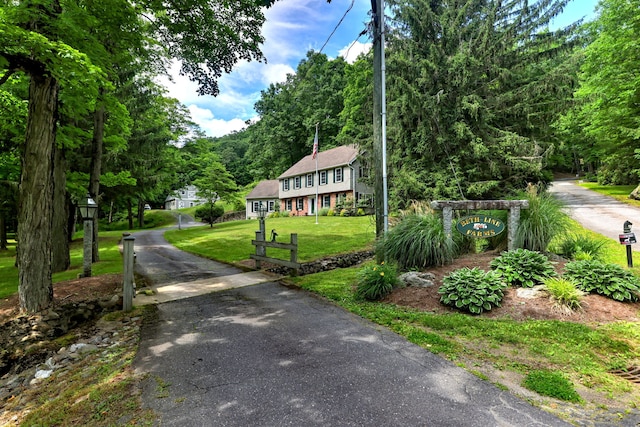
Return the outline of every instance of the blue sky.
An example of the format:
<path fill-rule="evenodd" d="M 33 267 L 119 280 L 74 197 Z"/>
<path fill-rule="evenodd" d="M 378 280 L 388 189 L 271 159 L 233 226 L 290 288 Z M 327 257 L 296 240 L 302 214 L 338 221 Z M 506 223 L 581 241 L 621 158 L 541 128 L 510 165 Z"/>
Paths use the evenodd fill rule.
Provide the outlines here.
<path fill-rule="evenodd" d="M 224 76 L 219 81 L 220 93 L 217 97 L 197 95 L 196 85 L 177 73 L 178 66 L 173 69 L 174 83 L 162 81 L 169 91 L 169 96 L 176 98 L 189 108 L 193 120 L 210 136 L 221 136 L 245 127 L 244 121 L 258 117 L 252 107 L 260 96 L 260 91 L 267 88 L 269 84 L 284 81 L 288 73 L 294 73 L 299 63 L 310 49 L 319 51 L 328 40 L 322 52 L 333 58 L 342 55 L 350 62 L 371 45 L 367 36 L 363 36 L 349 49 L 369 20 L 370 0 L 354 0 L 351 9 L 333 35 L 330 34 L 352 4 L 352 0 L 332 0 L 330 4 L 323 0 L 280 0 L 265 13 L 267 19 L 263 29 L 265 40 L 262 50 L 268 63 L 244 62 L 237 64 L 232 73 Z M 553 26 L 563 26 L 583 17 L 593 18 L 597 0 L 573 0 L 556 20 Z"/>

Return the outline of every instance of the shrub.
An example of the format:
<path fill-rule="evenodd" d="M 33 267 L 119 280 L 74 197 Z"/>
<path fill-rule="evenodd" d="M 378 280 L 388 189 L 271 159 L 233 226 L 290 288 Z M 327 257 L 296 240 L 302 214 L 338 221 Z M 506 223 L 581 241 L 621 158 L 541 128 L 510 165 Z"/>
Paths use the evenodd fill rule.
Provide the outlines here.
<path fill-rule="evenodd" d="M 516 246 L 535 251 L 544 252 L 553 237 L 562 233 L 568 228 L 568 218 L 562 211 L 560 202 L 547 192 L 539 193 L 538 187 L 530 184 L 524 196 L 529 202 L 529 208 L 521 210 L 520 222 L 516 234 Z"/>
<path fill-rule="evenodd" d="M 318 211 L 318 212 L 320 216 L 327 216 L 329 211 L 329 208 L 323 208 Z"/>
<path fill-rule="evenodd" d="M 357 212 L 357 216 L 364 216 L 366 215 L 364 209 L 362 208 L 358 208 Z"/>
<path fill-rule="evenodd" d="M 488 311 L 495 307 L 499 307 L 504 295 L 503 291 L 507 286 L 498 274 L 492 271 L 486 272 L 477 268 L 470 269 L 466 267 L 455 271 L 450 274 L 443 279 L 443 285 L 437 290 L 441 297 L 440 301 L 445 304 L 459 309 L 468 311 L 473 314 L 479 314 L 484 311 Z"/>
<path fill-rule="evenodd" d="M 268 215 L 269 218 L 278 218 L 280 216 L 280 212 L 276 211 L 273 212 Z"/>
<path fill-rule="evenodd" d="M 335 214 L 334 210 L 332 209 L 328 209 L 327 214 L 327 216 L 334 216 Z"/>
<path fill-rule="evenodd" d="M 424 215 L 408 215 L 402 218 L 398 224 L 389 230 L 377 246 L 377 250 L 385 254 L 386 258 L 395 261 L 401 269 L 406 270 L 414 268 L 420 269 L 431 266 L 440 266 L 451 262 L 458 252 L 458 246 L 446 238 L 440 216 L 434 212 Z M 459 233 L 455 233 L 460 239 L 463 239 Z"/>
<path fill-rule="evenodd" d="M 593 238 L 586 235 L 568 235 L 559 243 L 557 252 L 565 257 L 565 258 L 573 260 L 582 260 L 599 259 L 604 246 L 607 242 L 603 239 Z"/>
<path fill-rule="evenodd" d="M 507 284 L 527 288 L 543 282 L 546 278 L 555 276 L 556 272 L 552 264 L 546 256 L 538 252 L 532 251 L 525 249 L 518 249 L 510 251 L 504 252 L 498 257 L 491 261 L 490 265 L 496 272 L 502 276 Z"/>
<path fill-rule="evenodd" d="M 623 302 L 627 301 L 636 302 L 640 297 L 640 279 L 627 270 L 616 264 L 611 264 L 596 260 L 571 261 L 565 265 L 565 270 L 564 277 L 574 281 L 579 289 L 589 293 L 593 292 Z"/>
<path fill-rule="evenodd" d="M 198 206 L 195 212 L 195 217 L 200 219 L 204 222 L 209 224 L 212 226 L 214 222 L 224 214 L 224 209 L 222 205 L 218 205 L 209 203 L 207 203 Z"/>
<path fill-rule="evenodd" d="M 286 211 L 281 211 L 280 213 L 280 217 L 287 217 L 291 216 L 291 213 L 292 212 L 284 210 Z"/>
<path fill-rule="evenodd" d="M 342 209 L 340 212 L 340 216 L 343 217 L 351 216 L 350 215 L 350 211 L 347 209 Z"/>
<path fill-rule="evenodd" d="M 544 280 L 544 284 L 551 297 L 561 307 L 565 307 L 571 310 L 579 310 L 581 307 L 581 301 L 584 293 L 578 289 L 573 281 L 565 278 L 548 278 Z"/>
<path fill-rule="evenodd" d="M 555 371 L 541 370 L 535 370 L 528 373 L 523 382 L 523 386 L 542 395 L 551 397 L 570 402 L 581 402 L 581 397 L 575 390 L 571 382 L 565 378 L 563 374 Z"/>
<path fill-rule="evenodd" d="M 398 282 L 396 269 L 391 265 L 382 263 L 378 265 L 375 264 L 366 266 L 357 273 L 357 282 L 356 297 L 362 299 L 373 301 L 382 299 L 391 292 Z"/>

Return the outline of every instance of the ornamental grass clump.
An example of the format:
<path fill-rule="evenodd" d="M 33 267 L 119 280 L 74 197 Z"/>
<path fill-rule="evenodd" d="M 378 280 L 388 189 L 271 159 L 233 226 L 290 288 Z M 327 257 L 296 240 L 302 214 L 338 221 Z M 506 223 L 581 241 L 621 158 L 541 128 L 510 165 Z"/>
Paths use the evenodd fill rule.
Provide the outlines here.
<path fill-rule="evenodd" d="M 560 235 L 565 232 L 568 227 L 568 217 L 562 211 L 562 206 L 559 201 L 546 191 L 542 191 L 535 185 L 530 184 L 524 196 L 529 203 L 529 207 L 521 211 L 520 220 L 516 234 L 516 246 L 528 249 L 534 251 L 544 252 L 551 241 L 556 235 Z"/>
<path fill-rule="evenodd" d="M 504 290 L 507 286 L 502 280 L 499 275 L 492 271 L 486 272 L 476 267 L 472 269 L 464 268 L 456 270 L 447 276 L 443 278 L 443 285 L 437 290 L 441 297 L 440 301 L 444 304 L 454 307 L 461 310 L 465 310 L 473 314 L 480 314 L 484 311 L 489 311 L 495 307 L 499 307 L 504 295 Z"/>
<path fill-rule="evenodd" d="M 357 298 L 372 301 L 380 300 L 389 294 L 398 283 L 397 273 L 396 268 L 388 264 L 383 263 L 379 264 L 367 265 L 358 272 L 357 277 L 357 286 L 355 294 Z"/>
<path fill-rule="evenodd" d="M 411 214 L 404 216 L 400 222 L 390 230 L 378 244 L 376 249 L 385 254 L 385 258 L 397 263 L 398 267 L 403 270 L 418 269 L 434 266 L 441 266 L 452 262 L 458 252 L 458 245 L 446 238 L 441 218 L 438 214 L 431 212 L 424 214 Z"/>
<path fill-rule="evenodd" d="M 565 308 L 568 310 L 573 311 L 581 309 L 581 302 L 585 292 L 583 292 L 577 288 L 575 283 L 569 279 L 553 277 L 544 280 L 544 284 L 551 297 L 556 303 L 558 307 Z"/>
<path fill-rule="evenodd" d="M 593 292 L 621 302 L 635 302 L 639 300 L 640 296 L 640 279 L 629 271 L 616 264 L 611 264 L 596 260 L 583 260 L 570 262 L 565 265 L 564 277 L 575 282 L 578 288 L 583 291 L 589 293 Z"/>
<path fill-rule="evenodd" d="M 512 286 L 529 288 L 542 283 L 547 278 L 557 276 L 553 265 L 546 256 L 538 252 L 532 251 L 525 249 L 518 249 L 505 252 L 490 262 L 490 267 L 502 276 L 504 280 L 507 284 Z"/>
<path fill-rule="evenodd" d="M 599 238 L 594 238 L 587 235 L 582 235 L 568 234 L 558 245 L 557 251 L 566 258 L 572 260 L 583 260 L 600 259 L 603 249 L 607 242 L 603 239 Z"/>

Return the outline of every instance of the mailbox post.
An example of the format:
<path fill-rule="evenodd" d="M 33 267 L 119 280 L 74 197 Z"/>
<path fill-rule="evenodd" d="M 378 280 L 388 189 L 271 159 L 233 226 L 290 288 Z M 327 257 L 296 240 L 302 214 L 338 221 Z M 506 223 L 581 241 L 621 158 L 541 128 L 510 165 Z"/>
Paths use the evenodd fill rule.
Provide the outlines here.
<path fill-rule="evenodd" d="M 627 262 L 629 268 L 633 267 L 632 250 L 631 245 L 637 242 L 636 241 L 635 234 L 631 232 L 631 228 L 632 224 L 628 219 L 623 225 L 623 234 L 619 234 L 620 243 L 627 246 L 626 247 Z"/>

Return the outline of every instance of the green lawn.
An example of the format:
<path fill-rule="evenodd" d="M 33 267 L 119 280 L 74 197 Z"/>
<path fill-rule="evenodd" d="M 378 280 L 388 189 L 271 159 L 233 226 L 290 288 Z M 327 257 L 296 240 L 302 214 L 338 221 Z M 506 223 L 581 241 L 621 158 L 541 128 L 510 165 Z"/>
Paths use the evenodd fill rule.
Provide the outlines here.
<path fill-rule="evenodd" d="M 116 273 L 121 273 L 123 261 L 119 251 L 119 243 L 122 235 L 122 231 L 112 231 L 108 232 L 101 232 L 99 241 L 100 255 L 100 262 L 92 264 L 92 273 L 94 276 L 103 274 Z M 18 290 L 18 270 L 15 266 L 15 243 L 12 242 L 7 251 L 0 251 L 0 298 L 4 298 L 17 292 Z M 70 251 L 71 265 L 69 269 L 63 272 L 53 274 L 53 283 L 77 278 L 83 271 L 83 234 L 78 232 L 70 246 Z"/>
<path fill-rule="evenodd" d="M 328 217 L 319 217 L 317 225 L 314 217 L 267 218 L 265 224 L 267 239 L 270 239 L 272 229 L 278 234 L 277 242 L 289 242 L 291 233 L 298 233 L 298 258 L 300 262 L 306 262 L 327 256 L 371 248 L 375 238 L 375 224 L 371 216 L 355 217 Z M 165 237 L 170 243 L 183 250 L 213 259 L 233 263 L 248 259 L 250 254 L 255 253 L 255 247 L 251 245 L 251 240 L 255 238 L 255 233 L 259 228 L 259 223 L 256 219 L 215 224 L 212 228 L 208 226 L 166 231 Z M 267 256 L 289 259 L 289 251 L 267 248 Z"/>
<path fill-rule="evenodd" d="M 601 185 L 597 183 L 589 182 L 580 182 L 580 186 L 614 198 L 624 203 L 640 207 L 640 201 L 631 199 L 627 196 L 636 188 L 636 185 Z"/>

